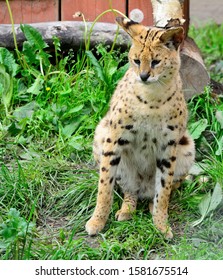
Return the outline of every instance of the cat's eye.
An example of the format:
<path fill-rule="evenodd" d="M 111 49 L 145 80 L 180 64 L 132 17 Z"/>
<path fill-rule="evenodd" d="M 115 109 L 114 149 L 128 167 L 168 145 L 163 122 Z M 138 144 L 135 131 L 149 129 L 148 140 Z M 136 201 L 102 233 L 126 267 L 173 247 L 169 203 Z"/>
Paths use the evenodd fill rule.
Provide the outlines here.
<path fill-rule="evenodd" d="M 152 69 L 153 68 L 160 63 L 160 60 L 152 60 L 151 65 Z"/>
<path fill-rule="evenodd" d="M 140 60 L 136 59 L 134 59 L 134 63 L 139 66 L 140 64 Z"/>

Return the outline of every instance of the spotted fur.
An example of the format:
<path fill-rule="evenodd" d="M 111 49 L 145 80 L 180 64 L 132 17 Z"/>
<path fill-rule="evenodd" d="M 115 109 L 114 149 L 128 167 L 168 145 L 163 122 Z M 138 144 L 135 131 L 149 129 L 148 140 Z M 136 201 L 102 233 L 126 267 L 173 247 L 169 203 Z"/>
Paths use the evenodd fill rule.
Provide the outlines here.
<path fill-rule="evenodd" d="M 120 221 L 129 219 L 136 208 L 138 199 L 149 198 L 151 201 L 150 208 L 155 226 L 168 238 L 172 238 L 173 234 L 168 224 L 168 207 L 171 191 L 178 187 L 188 172 L 194 160 L 195 153 L 193 140 L 186 129 L 187 121 L 187 109 L 182 90 L 182 85 L 179 73 L 180 64 L 179 47 L 183 39 L 183 27 L 175 27 L 164 29 L 153 27 L 149 28 L 123 18 L 118 18 L 117 22 L 132 37 L 132 46 L 129 52 L 130 67 L 118 85 L 110 102 L 110 109 L 96 128 L 93 148 L 95 158 L 99 165 L 100 177 L 98 187 L 97 203 L 93 215 L 86 225 L 86 229 L 89 235 L 94 235 L 103 229 L 108 218 L 112 204 L 113 190 L 116 181 L 121 187 L 124 194 L 122 207 L 116 214 L 116 218 Z"/>

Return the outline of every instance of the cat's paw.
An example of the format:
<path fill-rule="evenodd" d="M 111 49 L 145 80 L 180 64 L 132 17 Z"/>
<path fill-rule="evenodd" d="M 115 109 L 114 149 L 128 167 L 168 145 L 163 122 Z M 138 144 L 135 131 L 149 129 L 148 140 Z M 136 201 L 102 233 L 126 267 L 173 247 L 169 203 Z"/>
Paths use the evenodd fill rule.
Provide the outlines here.
<path fill-rule="evenodd" d="M 130 220 L 132 217 L 132 213 L 128 211 L 129 212 L 125 212 L 120 209 L 120 210 L 117 211 L 115 217 L 117 218 L 115 219 L 119 221 L 123 221 Z"/>
<path fill-rule="evenodd" d="M 85 228 L 88 234 L 91 236 L 97 235 L 104 227 L 105 225 L 105 223 L 94 218 L 92 218 L 86 223 Z"/>
<path fill-rule="evenodd" d="M 169 227 L 164 228 L 166 229 L 161 230 L 161 231 L 163 234 L 165 238 L 169 240 L 173 238 L 173 236 L 172 229 Z"/>
<path fill-rule="evenodd" d="M 167 220 L 165 220 L 167 219 L 161 220 L 156 217 L 156 219 L 153 215 L 153 220 L 154 224 L 159 231 L 163 234 L 165 238 L 170 240 L 171 239 L 173 238 L 173 235 L 171 227 L 169 226 Z"/>
<path fill-rule="evenodd" d="M 173 235 L 171 227 L 166 225 L 162 225 L 158 224 L 160 225 L 155 224 L 156 228 L 164 235 L 165 239 L 169 239 L 169 240 L 173 238 Z"/>

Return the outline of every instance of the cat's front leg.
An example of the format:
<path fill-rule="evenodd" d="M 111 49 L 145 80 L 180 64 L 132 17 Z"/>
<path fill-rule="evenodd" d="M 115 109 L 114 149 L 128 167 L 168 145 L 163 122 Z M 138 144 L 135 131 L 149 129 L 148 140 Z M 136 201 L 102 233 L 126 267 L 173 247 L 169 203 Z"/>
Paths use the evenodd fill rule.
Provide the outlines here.
<path fill-rule="evenodd" d="M 104 149 L 101 156 L 100 165 L 100 173 L 98 186 L 98 190 L 96 207 L 92 216 L 86 224 L 86 230 L 89 235 L 95 235 L 99 233 L 104 227 L 109 215 L 113 199 L 113 190 L 117 168 L 121 158 L 114 149 L 114 146 L 111 145 L 110 140 L 107 140 L 107 144 Z M 111 138 L 106 138 L 109 139 Z"/>
<path fill-rule="evenodd" d="M 164 234 L 166 238 L 171 239 L 173 236 L 172 231 L 168 223 L 168 208 L 170 196 L 172 188 L 173 179 L 176 162 L 176 147 L 175 142 L 170 142 L 171 146 L 166 148 L 165 152 L 157 158 L 156 179 L 155 195 L 153 203 L 153 220 L 156 227 Z"/>

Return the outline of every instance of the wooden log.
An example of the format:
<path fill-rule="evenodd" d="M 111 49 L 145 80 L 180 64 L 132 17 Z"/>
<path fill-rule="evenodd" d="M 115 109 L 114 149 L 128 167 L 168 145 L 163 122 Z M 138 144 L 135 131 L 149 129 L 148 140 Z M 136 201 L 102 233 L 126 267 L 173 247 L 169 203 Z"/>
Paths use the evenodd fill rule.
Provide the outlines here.
<path fill-rule="evenodd" d="M 209 75 L 205 66 L 199 49 L 193 39 L 192 39 L 188 37 L 184 40 L 183 48 L 182 46 L 181 53 L 181 65 L 180 72 L 183 84 L 184 95 L 185 95 L 186 100 L 191 99 L 194 95 L 201 94 L 203 93 L 204 89 L 205 85 L 206 86 L 210 83 L 210 79 Z"/>
<path fill-rule="evenodd" d="M 53 47 L 53 42 L 52 37 L 56 36 L 60 39 L 62 48 L 67 49 L 73 48 L 78 50 L 80 47 L 84 47 L 85 39 L 85 25 L 83 22 L 73 21 L 64 21 L 62 22 L 54 22 L 34 23 L 30 25 L 37 29 L 41 34 L 43 38 L 50 47 Z M 100 43 L 103 43 L 107 45 L 112 45 L 118 28 L 116 24 L 106 23 L 101 23 L 99 22 L 95 24 L 90 36 L 90 40 L 91 48 Z M 8 24 L 2 24 L 0 27 L 0 47 L 5 47 L 9 49 L 14 49 L 14 44 L 12 32 L 12 25 Z M 129 37 L 124 31 L 120 30 L 117 38 L 116 45 L 125 48 L 129 45 Z M 15 24 L 15 30 L 18 47 L 21 48 L 25 38 L 19 26 L 21 25 Z M 88 32 L 91 28 L 93 23 L 86 23 Z"/>
<path fill-rule="evenodd" d="M 183 43 L 181 50 L 181 68 L 180 70 L 183 83 L 184 95 L 187 100 L 193 96 L 197 94 L 201 94 L 203 91 L 205 86 L 209 84 L 210 80 L 209 76 L 198 48 L 194 41 L 186 36 L 186 37 Z M 179 24 L 185 27 L 184 23 L 185 23 L 183 12 L 183 8 L 184 0 L 151 0 L 152 5 L 153 9 L 154 25 L 161 27 L 166 27 L 173 23 Z M 187 29 L 185 33 L 187 36 Z"/>

